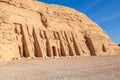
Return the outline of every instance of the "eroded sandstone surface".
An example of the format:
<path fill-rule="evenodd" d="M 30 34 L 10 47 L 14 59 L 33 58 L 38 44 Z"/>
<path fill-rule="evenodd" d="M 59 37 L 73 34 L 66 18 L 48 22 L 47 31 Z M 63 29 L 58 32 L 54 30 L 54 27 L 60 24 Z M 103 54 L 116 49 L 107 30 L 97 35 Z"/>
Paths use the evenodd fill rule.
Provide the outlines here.
<path fill-rule="evenodd" d="M 37 1 L 35 0 L 0 0 L 0 58 L 7 59 L 19 58 L 26 57 L 54 57 L 81 56 L 102 55 L 116 55 L 120 53 L 120 49 L 109 37 L 106 33 L 106 32 L 102 30 L 99 26 L 82 13 L 70 8 L 56 5 L 45 4 Z"/>

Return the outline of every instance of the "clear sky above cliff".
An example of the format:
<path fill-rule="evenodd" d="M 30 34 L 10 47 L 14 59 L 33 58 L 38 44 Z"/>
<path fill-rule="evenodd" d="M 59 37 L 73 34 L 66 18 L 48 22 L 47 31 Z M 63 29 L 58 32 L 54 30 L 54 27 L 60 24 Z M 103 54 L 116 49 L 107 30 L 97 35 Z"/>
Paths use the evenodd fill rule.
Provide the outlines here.
<path fill-rule="evenodd" d="M 39 1 L 52 4 L 57 4 L 66 6 L 71 7 L 79 11 L 84 13 L 85 14 L 91 19 L 102 27 L 109 35 L 114 42 L 119 43 L 120 43 L 120 0 L 39 0 Z"/>

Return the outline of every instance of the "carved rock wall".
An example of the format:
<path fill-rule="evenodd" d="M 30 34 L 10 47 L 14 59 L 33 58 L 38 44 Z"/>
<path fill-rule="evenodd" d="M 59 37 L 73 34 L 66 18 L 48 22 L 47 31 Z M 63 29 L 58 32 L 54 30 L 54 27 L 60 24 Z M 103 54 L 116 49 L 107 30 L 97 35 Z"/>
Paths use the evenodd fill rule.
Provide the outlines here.
<path fill-rule="evenodd" d="M 115 55 L 120 53 L 120 49 L 115 43 L 111 41 L 109 37 L 98 25 L 93 22 L 83 14 L 76 11 L 76 10 L 65 7 L 54 5 L 50 5 L 38 2 L 34 0 L 0 0 L 0 52 L 1 50 L 0 55 L 1 58 L 10 59 L 14 58 L 31 57 L 51 57 L 80 56 L 101 55 Z"/>

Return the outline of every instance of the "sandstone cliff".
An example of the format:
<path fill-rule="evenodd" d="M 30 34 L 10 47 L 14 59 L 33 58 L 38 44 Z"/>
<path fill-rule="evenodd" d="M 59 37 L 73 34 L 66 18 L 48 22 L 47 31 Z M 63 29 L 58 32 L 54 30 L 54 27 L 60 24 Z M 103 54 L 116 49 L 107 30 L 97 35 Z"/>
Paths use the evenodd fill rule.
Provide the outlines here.
<path fill-rule="evenodd" d="M 111 41 L 108 35 L 95 23 L 91 21 L 88 17 L 81 13 L 76 11 L 76 10 L 61 6 L 55 5 L 46 4 L 33 0 L 0 0 L 0 58 L 9 59 L 15 58 L 30 57 L 52 57 L 73 56 L 80 56 L 101 55 L 116 55 L 120 53 L 120 49 L 115 43 Z"/>

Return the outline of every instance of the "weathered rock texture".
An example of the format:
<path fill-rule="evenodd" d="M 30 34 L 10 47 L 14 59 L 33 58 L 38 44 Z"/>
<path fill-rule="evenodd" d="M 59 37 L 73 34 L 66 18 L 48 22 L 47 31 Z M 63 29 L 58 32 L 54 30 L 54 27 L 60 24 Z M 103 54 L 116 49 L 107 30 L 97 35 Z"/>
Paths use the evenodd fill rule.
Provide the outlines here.
<path fill-rule="evenodd" d="M 0 0 L 0 57 L 6 59 L 18 58 L 27 57 L 52 57 L 73 56 L 80 56 L 101 55 L 115 55 L 120 53 L 120 49 L 116 44 L 112 42 L 108 36 L 97 24 L 93 22 L 83 14 L 76 11 L 76 10 L 61 6 L 44 4 L 34 0 Z"/>

